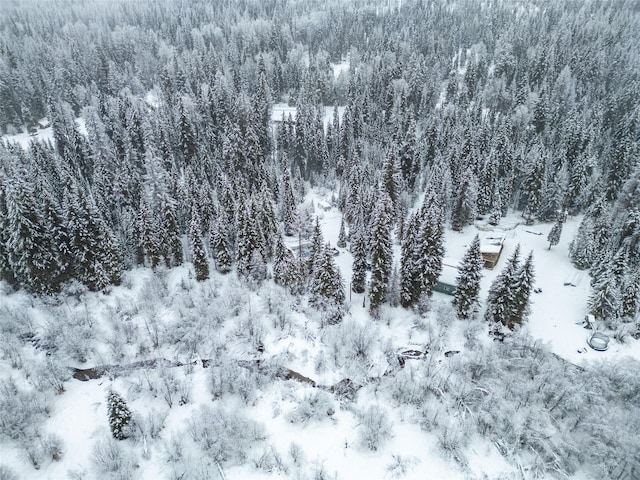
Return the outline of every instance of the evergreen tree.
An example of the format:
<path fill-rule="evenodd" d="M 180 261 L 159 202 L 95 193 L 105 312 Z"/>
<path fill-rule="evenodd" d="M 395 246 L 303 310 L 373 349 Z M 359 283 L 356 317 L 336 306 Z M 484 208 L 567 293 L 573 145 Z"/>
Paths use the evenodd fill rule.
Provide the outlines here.
<path fill-rule="evenodd" d="M 213 222 L 210 231 L 210 250 L 216 266 L 216 270 L 221 273 L 227 273 L 231 270 L 232 262 L 231 248 L 229 244 L 225 230 L 219 219 L 217 222 Z"/>
<path fill-rule="evenodd" d="M 420 213 L 420 223 L 416 243 L 416 250 L 415 257 L 419 266 L 420 290 L 419 296 L 431 296 L 434 287 L 437 282 L 442 269 L 442 263 L 444 255 L 444 246 L 443 242 L 444 232 L 444 210 L 442 204 L 435 194 L 431 193 L 426 198 Z"/>
<path fill-rule="evenodd" d="M 590 268 L 593 264 L 595 256 L 595 245 L 593 241 L 593 221 L 588 215 L 583 218 L 575 237 L 571 242 L 569 246 L 569 257 L 573 265 L 578 269 L 582 270 Z"/>
<path fill-rule="evenodd" d="M 456 281 L 456 289 L 453 301 L 458 318 L 463 319 L 469 319 L 473 317 L 478 309 L 480 285 L 480 281 L 482 276 L 483 261 L 480 248 L 480 240 L 477 234 L 466 252 L 459 266 Z"/>
<path fill-rule="evenodd" d="M 310 303 L 316 308 L 324 312 L 327 323 L 334 324 L 339 322 L 342 318 L 345 299 L 344 284 L 338 268 L 326 244 L 317 255 L 317 262 L 314 269 L 315 273 L 311 284 L 310 295 Z"/>
<path fill-rule="evenodd" d="M 249 267 L 246 279 L 255 284 L 259 284 L 264 281 L 267 277 L 267 267 L 266 262 L 260 249 L 253 250 Z"/>
<path fill-rule="evenodd" d="M 188 116 L 183 100 L 181 100 L 179 104 L 179 116 L 178 125 L 180 137 L 180 142 L 182 154 L 186 165 L 190 165 L 195 164 L 198 152 L 196 139 L 192 123 Z"/>
<path fill-rule="evenodd" d="M 51 243 L 40 213 L 34 201 L 34 193 L 24 180 L 16 178 L 7 188 L 6 203 L 8 234 L 6 245 L 11 271 L 21 286 L 38 293 L 50 293 L 51 288 L 49 281 L 50 269 L 52 265 L 49 248 Z"/>
<path fill-rule="evenodd" d="M 385 191 L 381 191 L 374 214 L 371 233 L 372 242 L 371 247 L 371 277 L 369 295 L 371 313 L 375 313 L 387 297 L 388 286 L 393 262 L 393 255 L 391 241 L 391 219 L 388 212 L 390 208 L 391 201 Z"/>
<path fill-rule="evenodd" d="M 109 426 L 113 437 L 118 440 L 125 440 L 128 436 L 128 428 L 132 421 L 132 414 L 123 398 L 116 392 L 110 389 L 107 396 L 107 410 Z"/>
<path fill-rule="evenodd" d="M 621 306 L 621 317 L 627 321 L 633 320 L 637 315 L 640 304 L 640 269 L 635 270 L 637 271 L 628 273 L 623 280 Z"/>
<path fill-rule="evenodd" d="M 112 232 L 99 214 L 91 198 L 81 189 L 76 185 L 72 185 L 71 190 L 66 192 L 65 211 L 65 219 L 69 236 L 69 251 L 73 253 L 73 259 L 74 277 L 90 289 L 96 291 L 104 288 L 111 284 L 119 284 L 121 276 L 122 264 L 122 257 Z"/>
<path fill-rule="evenodd" d="M 417 237 L 419 229 L 419 225 L 418 216 L 414 214 L 409 218 L 405 233 L 401 253 L 400 280 L 400 302 L 402 306 L 406 308 L 410 307 L 416 303 L 420 295 L 419 264 L 418 259 L 416 255 L 417 251 Z"/>
<path fill-rule="evenodd" d="M 400 167 L 396 152 L 392 149 L 386 157 L 382 168 L 383 184 L 384 189 L 390 199 L 393 210 L 396 211 L 401 193 L 401 189 L 402 175 L 400 171 Z"/>
<path fill-rule="evenodd" d="M 287 288 L 294 294 L 299 289 L 301 281 L 298 263 L 292 251 L 285 246 L 282 235 L 277 235 L 276 240 L 273 268 L 273 274 L 275 283 Z"/>
<path fill-rule="evenodd" d="M 558 245 L 561 235 L 564 221 L 562 219 L 558 219 L 550 231 L 547 238 L 549 245 L 548 249 L 550 250 L 552 246 Z"/>
<path fill-rule="evenodd" d="M 260 242 L 259 233 L 257 230 L 255 220 L 251 215 L 250 206 L 246 205 L 240 205 L 238 213 L 237 248 L 236 259 L 236 266 L 238 274 L 242 277 L 248 278 L 251 273 L 254 257 L 254 251 L 260 249 Z"/>
<path fill-rule="evenodd" d="M 368 265 L 367 260 L 368 253 L 367 249 L 367 245 L 364 232 L 362 231 L 362 227 L 354 225 L 351 229 L 351 251 L 353 258 L 351 288 L 354 293 L 363 293 L 365 289 L 367 270 Z"/>
<path fill-rule="evenodd" d="M 265 260 L 271 259 L 273 255 L 273 248 L 275 244 L 275 239 L 279 232 L 276 218 L 269 189 L 266 185 L 263 185 L 261 193 L 255 200 L 254 203 L 257 214 L 256 218 L 258 222 L 259 229 L 262 234 L 262 240 L 263 244 L 262 253 Z"/>
<path fill-rule="evenodd" d="M 73 256 L 69 246 L 69 238 L 65 220 L 57 203 L 50 193 L 50 189 L 43 189 L 43 220 L 49 233 L 48 238 L 48 244 L 43 247 L 49 251 L 50 267 L 50 287 L 52 292 L 57 292 L 64 283 L 72 279 L 73 273 L 72 269 Z"/>
<path fill-rule="evenodd" d="M 389 281 L 388 286 L 387 298 L 388 302 L 391 307 L 396 307 L 400 305 L 401 294 L 400 287 L 400 273 L 397 262 L 394 264 Z"/>
<path fill-rule="evenodd" d="M 611 321 L 619 318 L 621 311 L 621 293 L 620 288 L 614 275 L 603 275 L 593 287 L 593 290 L 588 300 L 588 308 L 590 313 L 600 320 Z"/>
<path fill-rule="evenodd" d="M 143 196 L 140 203 L 140 207 L 138 211 L 138 220 L 140 227 L 139 231 L 141 236 L 140 239 L 140 247 L 150 262 L 153 270 L 160 264 L 161 256 L 159 233 L 149 204 Z"/>
<path fill-rule="evenodd" d="M 161 233 L 162 251 L 167 266 L 178 266 L 182 264 L 184 256 L 183 247 L 181 239 L 175 210 L 174 201 L 166 192 L 162 197 L 161 202 L 161 210 L 163 230 Z"/>
<path fill-rule="evenodd" d="M 510 324 L 522 324 L 526 317 L 529 311 L 529 307 L 530 295 L 533 287 L 534 279 L 533 252 L 530 252 L 524 263 L 520 269 L 515 279 L 514 287 L 513 312 Z"/>
<path fill-rule="evenodd" d="M 500 273 L 494 280 L 489 290 L 486 303 L 485 320 L 494 323 L 499 322 L 509 328 L 513 328 L 512 320 L 515 316 L 516 312 L 516 305 L 515 303 L 517 278 L 520 272 L 519 258 L 520 252 L 520 245 L 518 244 L 512 255 L 508 260 L 506 265 Z"/>
<path fill-rule="evenodd" d="M 523 211 L 523 216 L 530 224 L 537 215 L 541 205 L 545 176 L 545 162 L 543 156 L 539 153 L 531 162 L 529 169 L 524 179 L 522 188 L 523 194 L 520 203 L 520 207 Z"/>
<path fill-rule="evenodd" d="M 201 228 L 201 221 L 196 208 L 193 208 L 189 229 L 189 243 L 190 251 L 195 272 L 196 281 L 202 281 L 209 278 L 209 269 L 207 256 L 202 239 Z"/>
<path fill-rule="evenodd" d="M 453 231 L 462 231 L 464 226 L 472 224 L 477 214 L 477 207 L 478 187 L 476 179 L 470 166 L 462 176 L 455 199 L 451 217 L 451 223 Z"/>
<path fill-rule="evenodd" d="M 318 217 L 316 217 L 314 226 L 313 231 L 311 237 L 311 243 L 309 257 L 307 261 L 307 271 L 312 278 L 314 274 L 314 268 L 317 263 L 319 256 L 323 252 L 324 248 L 324 241 L 322 231 L 320 227 Z"/>
<path fill-rule="evenodd" d="M 11 230 L 8 213 L 7 200 L 4 183 L 5 173 L 0 169 L 0 254 L 0 280 L 5 280 L 10 284 L 14 284 L 16 280 L 14 274 L 10 261 L 9 239 Z"/>
<path fill-rule="evenodd" d="M 342 217 L 340 227 L 339 234 L 337 242 L 337 247 L 342 248 L 346 248 L 346 236 L 344 222 L 344 217 Z"/>
<path fill-rule="evenodd" d="M 280 217 L 283 223 L 285 235 L 290 236 L 296 233 L 294 230 L 294 226 L 296 221 L 296 203 L 291 182 L 290 174 L 287 168 L 284 173 L 281 201 L 280 204 Z"/>

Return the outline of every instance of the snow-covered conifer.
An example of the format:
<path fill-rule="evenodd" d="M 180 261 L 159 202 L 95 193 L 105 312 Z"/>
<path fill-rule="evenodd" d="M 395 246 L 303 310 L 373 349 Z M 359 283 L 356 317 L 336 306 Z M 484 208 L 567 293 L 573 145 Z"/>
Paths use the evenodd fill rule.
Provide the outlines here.
<path fill-rule="evenodd" d="M 515 291 L 516 280 L 520 270 L 519 260 L 520 252 L 520 245 L 518 244 L 513 253 L 509 258 L 506 265 L 500 273 L 494 280 L 489 290 L 486 303 L 485 319 L 490 322 L 499 322 L 512 329 L 512 320 L 514 313 L 515 304 L 514 304 L 516 292 Z"/>
<path fill-rule="evenodd" d="M 221 220 L 219 220 L 212 223 L 210 234 L 210 249 L 212 257 L 215 263 L 216 270 L 221 273 L 225 273 L 230 272 L 233 260 L 232 259 L 231 248 L 227 239 L 226 233 Z"/>
<path fill-rule="evenodd" d="M 371 311 L 375 312 L 386 299 L 389 280 L 391 272 L 393 259 L 391 240 L 391 219 L 389 215 L 391 200 L 386 192 L 382 190 L 375 208 L 371 232 L 371 277 L 369 293 L 370 307 Z"/>
<path fill-rule="evenodd" d="M 209 268 L 207 256 L 204 245 L 200 228 L 201 223 L 199 215 L 196 208 L 193 208 L 192 216 L 189 228 L 189 243 L 196 279 L 198 281 L 202 281 L 209 278 Z"/>
<path fill-rule="evenodd" d="M 456 279 L 456 289 L 453 302 L 457 314 L 460 319 L 468 319 L 473 317 L 477 310 L 479 298 L 480 282 L 482 275 L 483 261 L 480 249 L 480 240 L 477 234 L 466 252 L 462 260 L 458 269 L 459 273 Z"/>
<path fill-rule="evenodd" d="M 590 313 L 600 320 L 611 321 L 617 319 L 621 313 L 621 293 L 617 278 L 613 275 L 606 274 L 601 276 L 597 282 L 593 285 L 593 289 L 588 301 L 588 308 Z"/>
<path fill-rule="evenodd" d="M 345 299 L 344 283 L 339 270 L 327 246 L 323 246 L 318 256 L 314 270 L 315 274 L 312 281 L 310 291 L 310 301 L 312 305 L 321 310 L 327 315 L 327 321 L 332 324 L 337 323 L 341 320 L 343 313 L 343 306 Z"/>
<path fill-rule="evenodd" d="M 407 308 L 413 305 L 418 299 L 420 290 L 419 273 L 419 265 L 416 256 L 416 250 L 417 236 L 419 228 L 419 223 L 417 215 L 413 214 L 408 220 L 402 245 L 401 254 L 400 277 L 400 302 L 403 307 Z"/>
<path fill-rule="evenodd" d="M 558 244 L 560 239 L 564 222 L 559 218 L 553 226 L 549 233 L 546 240 L 550 243 L 548 249 Z"/>
<path fill-rule="evenodd" d="M 161 210 L 163 230 L 162 235 L 163 253 L 165 257 L 165 262 L 167 266 L 177 266 L 182 264 L 184 255 L 175 209 L 175 202 L 166 192 L 161 199 Z"/>
<path fill-rule="evenodd" d="M 528 314 L 529 310 L 530 295 L 532 291 L 535 276 L 533 262 L 533 252 L 530 252 L 515 278 L 514 286 L 513 311 L 511 322 L 521 324 L 525 319 Z"/>
<path fill-rule="evenodd" d="M 475 218 L 477 213 L 477 207 L 478 187 L 476 178 L 470 166 L 462 175 L 456 195 L 452 212 L 451 224 L 454 231 L 461 231 L 467 225 L 471 224 Z"/>
<path fill-rule="evenodd" d="M 109 426 L 112 434 L 115 439 L 120 440 L 126 439 L 128 435 L 127 428 L 132 420 L 132 414 L 122 396 L 113 390 L 109 390 L 107 397 L 107 410 Z"/>
<path fill-rule="evenodd" d="M 285 235 L 290 236 L 296 233 L 294 230 L 294 226 L 296 221 L 296 202 L 291 182 L 291 176 L 289 170 L 285 169 L 283 176 L 282 192 L 280 204 L 280 218 L 283 222 Z"/>
<path fill-rule="evenodd" d="M 430 296 L 442 270 L 442 264 L 444 253 L 444 210 L 441 202 L 435 193 L 431 193 L 426 197 L 420 213 L 420 224 L 416 241 L 416 251 L 415 256 L 419 266 L 420 290 L 419 296 Z"/>
<path fill-rule="evenodd" d="M 342 217 L 340 227 L 339 234 L 337 242 L 337 247 L 342 248 L 346 248 L 346 235 L 344 223 L 344 217 Z"/>
<path fill-rule="evenodd" d="M 353 258 L 351 288 L 354 293 L 363 293 L 365 289 L 367 270 L 367 257 L 368 253 L 366 240 L 362 225 L 353 225 L 350 231 L 351 239 L 351 251 Z"/>
<path fill-rule="evenodd" d="M 285 246 L 282 235 L 276 236 L 276 244 L 274 250 L 273 274 L 275 283 L 287 288 L 291 291 L 297 290 L 300 286 L 301 280 L 299 272 L 299 266 L 292 251 Z"/>

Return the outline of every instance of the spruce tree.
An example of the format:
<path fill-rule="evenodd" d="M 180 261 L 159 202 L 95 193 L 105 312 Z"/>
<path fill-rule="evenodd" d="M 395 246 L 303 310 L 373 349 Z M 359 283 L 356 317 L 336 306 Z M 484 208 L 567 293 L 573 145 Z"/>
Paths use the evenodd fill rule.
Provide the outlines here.
<path fill-rule="evenodd" d="M 155 269 L 160 263 L 161 258 L 160 237 L 156 222 L 147 200 L 143 197 L 140 203 L 140 207 L 138 211 L 138 221 L 140 225 L 140 246 L 146 257 L 150 262 L 152 268 Z"/>
<path fill-rule="evenodd" d="M 197 281 L 202 281 L 209 278 L 209 269 L 207 255 L 204 246 L 201 233 L 201 221 L 196 208 L 192 208 L 192 215 L 189 228 L 189 241 L 190 251 L 195 272 L 195 277 Z"/>
<path fill-rule="evenodd" d="M 17 178 L 7 189 L 6 202 L 8 233 L 6 245 L 11 271 L 21 286 L 37 293 L 50 293 L 52 289 L 50 282 L 50 270 L 54 264 L 51 254 L 51 240 L 48 236 L 41 214 L 35 202 L 35 194 L 24 180 Z"/>
<path fill-rule="evenodd" d="M 57 203 L 47 189 L 43 193 L 43 220 L 49 233 L 48 238 L 48 243 L 45 247 L 49 252 L 50 265 L 49 269 L 51 292 L 57 292 L 63 284 L 73 278 L 73 256 L 69 246 L 69 239 L 65 220 Z"/>
<path fill-rule="evenodd" d="M 1 169 L 0 165 L 0 280 L 4 280 L 11 284 L 15 283 L 15 276 L 10 261 L 9 241 L 11 229 L 8 217 L 7 200 L 4 182 L 5 174 Z"/>
<path fill-rule="evenodd" d="M 444 232 L 444 210 L 441 202 L 435 194 L 428 194 L 420 213 L 420 225 L 417 236 L 415 257 L 419 265 L 420 291 L 419 296 L 431 296 L 434 287 L 437 282 L 442 269 L 442 263 L 444 255 L 444 246 L 443 242 Z"/>
<path fill-rule="evenodd" d="M 311 237 L 311 242 L 309 258 L 307 260 L 307 271 L 312 278 L 314 274 L 314 268 L 318 260 L 319 255 L 321 254 L 324 249 L 324 241 L 322 231 L 320 227 L 318 216 L 316 218 Z"/>
<path fill-rule="evenodd" d="M 520 252 L 520 245 L 518 244 L 506 265 L 500 273 L 494 280 L 489 290 L 486 303 L 485 320 L 494 323 L 498 322 L 509 328 L 513 328 L 512 319 L 514 316 L 516 306 L 514 302 L 516 295 L 516 279 L 520 272 L 519 258 Z"/>
<path fill-rule="evenodd" d="M 274 250 L 273 274 L 275 283 L 287 288 L 294 294 L 299 289 L 301 281 L 298 263 L 292 251 L 285 246 L 282 235 L 276 236 L 276 244 Z"/>
<path fill-rule="evenodd" d="M 197 144 L 192 123 L 187 114 L 187 111 L 183 101 L 180 99 L 179 108 L 179 112 L 178 126 L 180 137 L 181 150 L 185 164 L 187 165 L 191 165 L 195 163 L 198 151 Z"/>
<path fill-rule="evenodd" d="M 113 437 L 118 440 L 125 440 L 128 436 L 128 428 L 132 421 L 132 414 L 122 396 L 110 389 L 107 396 L 107 411 L 109 426 Z"/>
<path fill-rule="evenodd" d="M 249 267 L 246 279 L 255 284 L 259 284 L 264 281 L 267 277 L 267 267 L 266 262 L 260 249 L 253 250 Z"/>
<path fill-rule="evenodd" d="M 365 289 L 367 270 L 368 265 L 367 262 L 368 251 L 364 232 L 362 231 L 362 227 L 354 225 L 351 230 L 351 251 L 353 258 L 352 271 L 351 288 L 354 293 L 363 293 Z"/>
<path fill-rule="evenodd" d="M 337 247 L 342 248 L 346 248 L 346 235 L 344 221 L 344 217 L 342 217 L 341 220 L 338 239 L 337 242 Z"/>
<path fill-rule="evenodd" d="M 569 257 L 573 265 L 580 270 L 584 270 L 590 268 L 593 264 L 596 255 L 595 248 L 595 244 L 593 240 L 594 230 L 593 220 L 587 214 L 583 219 L 578 228 L 576 235 L 569 245 Z"/>
<path fill-rule="evenodd" d="M 91 197 L 75 184 L 65 194 L 66 200 L 63 205 L 65 209 L 64 213 L 69 237 L 69 249 L 73 254 L 73 266 L 76 279 L 83 283 L 91 290 L 97 291 L 106 287 L 110 284 L 119 284 L 122 270 L 122 256 L 112 232 L 99 214 Z"/>
<path fill-rule="evenodd" d="M 211 254 L 215 263 L 216 269 L 219 273 L 227 273 L 231 270 L 232 262 L 231 248 L 227 239 L 226 232 L 219 217 L 218 221 L 212 223 L 209 236 L 210 240 L 210 248 Z"/>
<path fill-rule="evenodd" d="M 270 191 L 266 184 L 263 184 L 261 192 L 256 199 L 258 215 L 258 225 L 263 237 L 263 245 L 262 252 L 265 260 L 270 260 L 273 256 L 273 249 L 276 238 L 279 232 Z"/>
<path fill-rule="evenodd" d="M 382 168 L 383 182 L 383 187 L 389 198 L 393 209 L 396 210 L 399 201 L 401 190 L 402 174 L 400 170 L 399 160 L 395 150 L 392 146 L 386 157 Z"/>
<path fill-rule="evenodd" d="M 456 281 L 456 289 L 453 301 L 458 318 L 463 319 L 468 319 L 473 318 L 478 308 L 479 299 L 480 283 L 482 276 L 483 261 L 480 249 L 480 240 L 477 234 L 466 252 L 459 266 Z"/>
<path fill-rule="evenodd" d="M 280 204 L 280 217 L 283 223 L 285 235 L 290 236 L 294 235 L 296 233 L 294 228 L 296 221 L 296 203 L 291 182 L 290 170 L 286 169 L 283 176 L 283 182 L 281 199 Z"/>
<path fill-rule="evenodd" d="M 640 304 L 640 269 L 635 270 L 637 271 L 627 273 L 623 281 L 621 305 L 621 317 L 627 321 L 632 321 L 637 315 Z"/>
<path fill-rule="evenodd" d="M 400 280 L 400 302 L 402 306 L 406 308 L 410 307 L 416 303 L 419 297 L 420 292 L 419 267 L 418 259 L 416 255 L 417 251 L 417 238 L 419 227 L 418 215 L 413 214 L 408 220 L 401 251 Z"/>
<path fill-rule="evenodd" d="M 333 324 L 340 322 L 342 318 L 345 299 L 344 283 L 339 270 L 326 244 L 318 254 L 316 264 L 314 269 L 315 273 L 310 290 L 310 303 L 316 308 L 325 313 L 327 322 Z"/>
<path fill-rule="evenodd" d="M 528 314 L 529 310 L 530 295 L 533 288 L 534 280 L 535 276 L 533 262 L 533 252 L 530 252 L 515 278 L 514 287 L 513 312 L 510 324 L 522 324 Z"/>
<path fill-rule="evenodd" d="M 236 258 L 236 266 L 238 274 L 242 277 L 248 278 L 251 272 L 254 258 L 254 251 L 260 248 L 260 242 L 259 233 L 256 227 L 255 219 L 251 217 L 250 206 L 245 203 L 240 205 L 238 213 L 237 247 Z"/>
<path fill-rule="evenodd" d="M 478 188 L 477 181 L 470 166 L 463 174 L 459 184 L 451 216 L 451 226 L 454 231 L 461 231 L 464 227 L 473 223 L 477 213 L 477 206 Z"/>
<path fill-rule="evenodd" d="M 392 267 L 393 257 L 391 241 L 391 219 L 388 213 L 391 202 L 386 192 L 382 191 L 379 196 L 374 214 L 371 233 L 372 242 L 371 247 L 371 277 L 369 295 L 371 312 L 375 313 L 386 299 L 387 295 L 388 285 Z"/>
<path fill-rule="evenodd" d="M 541 205 L 542 195 L 545 179 L 545 161 L 541 154 L 537 158 L 533 159 L 529 166 L 529 170 L 526 175 L 523 182 L 523 195 L 520 203 L 523 210 L 523 216 L 530 224 L 538 214 Z"/>
<path fill-rule="evenodd" d="M 550 250 L 552 246 L 558 245 L 561 236 L 563 225 L 563 221 L 560 219 L 558 219 L 550 231 L 547 238 L 549 245 L 548 249 Z"/>
<path fill-rule="evenodd" d="M 163 248 L 162 249 L 165 260 L 166 266 L 178 266 L 182 264 L 184 256 L 183 247 L 181 239 L 175 210 L 174 201 L 166 192 L 161 199 L 161 210 L 163 230 L 161 235 Z"/>
<path fill-rule="evenodd" d="M 621 315 L 622 300 L 622 296 L 617 278 L 613 275 L 606 273 L 599 278 L 595 284 L 588 300 L 588 308 L 590 313 L 600 320 L 611 321 L 617 319 Z"/>

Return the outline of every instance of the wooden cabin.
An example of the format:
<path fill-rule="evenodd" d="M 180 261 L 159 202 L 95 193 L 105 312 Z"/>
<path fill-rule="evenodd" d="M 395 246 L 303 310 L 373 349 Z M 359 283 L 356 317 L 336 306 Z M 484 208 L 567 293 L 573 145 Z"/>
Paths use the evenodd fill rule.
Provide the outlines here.
<path fill-rule="evenodd" d="M 481 244 L 480 248 L 483 261 L 484 268 L 489 269 L 493 269 L 498 261 L 504 245 L 505 237 L 503 233 L 492 232 L 480 240 Z"/>

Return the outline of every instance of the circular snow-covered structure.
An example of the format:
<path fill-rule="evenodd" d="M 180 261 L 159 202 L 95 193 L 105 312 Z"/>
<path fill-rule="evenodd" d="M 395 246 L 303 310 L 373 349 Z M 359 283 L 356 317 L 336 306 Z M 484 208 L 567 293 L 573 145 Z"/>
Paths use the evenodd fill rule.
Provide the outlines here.
<path fill-rule="evenodd" d="M 599 332 L 595 332 L 588 338 L 587 342 L 592 349 L 599 351 L 604 351 L 608 349 L 610 338 L 606 334 Z"/>

